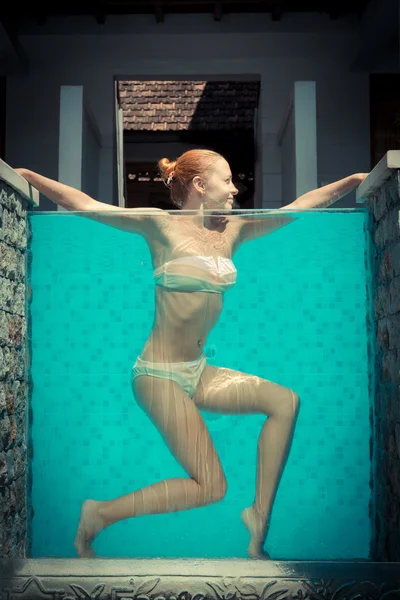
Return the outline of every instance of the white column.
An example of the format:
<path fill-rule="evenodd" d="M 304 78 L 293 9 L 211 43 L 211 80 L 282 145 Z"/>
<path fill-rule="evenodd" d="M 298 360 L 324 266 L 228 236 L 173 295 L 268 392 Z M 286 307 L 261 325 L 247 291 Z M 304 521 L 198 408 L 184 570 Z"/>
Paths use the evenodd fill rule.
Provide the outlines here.
<path fill-rule="evenodd" d="M 83 86 L 61 86 L 60 91 L 60 113 L 59 136 L 59 152 L 58 179 L 60 182 L 80 190 L 82 189 L 82 157 L 83 135 L 83 112 L 84 108 L 83 99 Z M 59 206 L 58 206 L 58 210 L 66 210 Z"/>
<path fill-rule="evenodd" d="M 296 198 L 311 190 L 317 188 L 317 137 L 316 114 L 316 82 L 296 82 L 294 90 L 294 107 L 295 141 L 296 179 Z"/>
<path fill-rule="evenodd" d="M 309 191 L 318 187 L 317 180 L 317 135 L 316 112 L 316 83 L 312 81 L 294 82 L 293 91 L 285 117 L 278 135 L 278 142 L 281 147 L 281 163 L 283 205 L 293 202 L 296 198 Z"/>

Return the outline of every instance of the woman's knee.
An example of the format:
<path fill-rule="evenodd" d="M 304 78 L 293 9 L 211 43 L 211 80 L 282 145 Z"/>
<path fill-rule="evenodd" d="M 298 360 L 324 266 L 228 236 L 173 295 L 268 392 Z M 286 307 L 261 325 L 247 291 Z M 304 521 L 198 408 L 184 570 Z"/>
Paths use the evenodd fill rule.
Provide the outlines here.
<path fill-rule="evenodd" d="M 283 402 L 282 403 L 281 410 L 282 416 L 292 420 L 296 419 L 299 411 L 300 403 L 300 398 L 298 394 L 294 391 L 288 387 L 287 393 Z"/>
<path fill-rule="evenodd" d="M 283 388 L 273 404 L 273 409 L 268 413 L 267 411 L 267 416 L 277 416 L 292 421 L 296 419 L 299 412 L 300 404 L 300 398 L 298 394 L 293 390 L 289 388 Z M 270 398 L 267 404 L 271 406 Z"/>
<path fill-rule="evenodd" d="M 211 481 L 200 486 L 202 492 L 204 504 L 213 504 L 223 500 L 226 495 L 227 491 L 227 482 L 225 476 L 219 477 L 217 481 Z"/>

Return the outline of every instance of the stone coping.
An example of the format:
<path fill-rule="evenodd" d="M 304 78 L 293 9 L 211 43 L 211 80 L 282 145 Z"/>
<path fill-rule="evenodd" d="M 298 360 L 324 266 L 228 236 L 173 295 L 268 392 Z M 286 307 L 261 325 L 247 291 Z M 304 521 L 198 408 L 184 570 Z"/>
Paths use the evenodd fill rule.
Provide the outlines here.
<path fill-rule="evenodd" d="M 372 193 L 373 194 L 382 184 L 385 180 L 389 178 L 393 170 L 400 169 L 400 150 L 389 150 L 384 156 L 368 175 L 368 176 L 358 187 L 356 191 L 356 203 L 364 203 Z"/>
<path fill-rule="evenodd" d="M 10 166 L 7 163 L 0 159 L 0 180 L 3 181 L 19 193 L 34 207 L 39 207 L 39 192 L 34 188 L 21 176 Z"/>
<path fill-rule="evenodd" d="M 81 558 L 33 558 L 29 559 L 0 559 L 0 573 L 2 577 L 12 576 L 44 576 L 49 575 L 63 577 L 74 576 L 96 576 L 100 575 L 120 577 L 134 575 L 142 577 L 150 576 L 207 577 L 294 577 L 333 576 L 339 577 L 356 576 L 365 576 L 366 573 L 378 575 L 384 575 L 395 572 L 400 577 L 400 563 L 374 562 L 367 560 L 350 561 L 346 560 L 318 561 L 285 561 L 240 559 L 236 558 L 228 559 L 179 558 L 167 559 L 158 559 L 150 558 L 134 559 L 114 558 L 110 559 L 98 558 L 85 559 Z"/>
<path fill-rule="evenodd" d="M 32 600 L 82 600 L 86 598 L 96 600 L 310 600 L 397 600 L 400 596 L 400 563 L 380 563 L 364 561 L 348 562 L 344 561 L 308 562 L 255 561 L 243 559 L 212 560 L 208 559 L 52 559 L 0 559 L 0 597 L 5 599 Z"/>

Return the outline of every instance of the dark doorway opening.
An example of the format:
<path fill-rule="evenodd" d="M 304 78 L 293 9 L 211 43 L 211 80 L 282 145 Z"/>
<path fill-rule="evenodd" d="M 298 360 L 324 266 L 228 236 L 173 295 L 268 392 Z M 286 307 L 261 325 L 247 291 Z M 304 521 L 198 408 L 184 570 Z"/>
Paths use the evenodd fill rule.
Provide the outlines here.
<path fill-rule="evenodd" d="M 154 207 L 169 209 L 177 208 L 170 201 L 168 189 L 160 179 L 157 167 L 158 161 L 164 157 L 174 160 L 185 151 L 195 148 L 207 148 L 222 154 L 230 163 L 234 182 L 239 190 L 234 207 L 247 209 L 254 208 L 254 201 L 256 181 L 254 173 L 257 156 L 256 137 L 259 94 L 259 82 L 233 81 L 120 81 L 119 86 L 120 105 L 123 111 L 123 126 L 125 183 L 126 195 L 125 204 L 127 208 Z"/>
<path fill-rule="evenodd" d="M 400 74 L 370 74 L 370 119 L 371 161 L 371 169 L 381 160 L 388 150 L 393 150 L 400 149 Z"/>

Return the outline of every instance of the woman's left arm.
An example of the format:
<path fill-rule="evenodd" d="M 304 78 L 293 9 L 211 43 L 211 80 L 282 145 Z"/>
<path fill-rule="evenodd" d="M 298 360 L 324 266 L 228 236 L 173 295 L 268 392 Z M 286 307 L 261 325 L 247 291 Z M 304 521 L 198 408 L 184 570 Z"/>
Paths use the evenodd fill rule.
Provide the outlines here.
<path fill-rule="evenodd" d="M 368 175 L 368 173 L 357 173 L 340 180 L 311 191 L 301 196 L 291 203 L 281 208 L 284 209 L 305 209 L 322 208 L 330 206 L 351 191 L 360 185 Z"/>
<path fill-rule="evenodd" d="M 280 228 L 291 223 L 297 219 L 296 215 L 290 217 L 290 211 L 294 213 L 298 210 L 320 208 L 328 207 L 337 201 L 349 192 L 358 187 L 367 176 L 367 173 L 358 173 L 309 192 L 301 196 L 291 203 L 271 212 L 273 213 L 262 218 L 256 217 L 244 218 L 241 223 L 239 235 L 237 239 L 238 244 L 267 235 Z M 284 212 L 278 214 L 280 210 L 289 212 L 286 216 Z"/>

